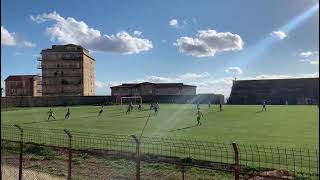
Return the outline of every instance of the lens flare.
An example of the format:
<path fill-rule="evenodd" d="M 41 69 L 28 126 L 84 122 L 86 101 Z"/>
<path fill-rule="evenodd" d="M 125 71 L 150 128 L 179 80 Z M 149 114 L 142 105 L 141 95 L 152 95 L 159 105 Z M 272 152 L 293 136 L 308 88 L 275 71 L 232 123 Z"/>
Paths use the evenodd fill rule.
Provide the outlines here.
<path fill-rule="evenodd" d="M 239 66 L 243 66 L 247 65 L 252 62 L 250 61 L 257 60 L 257 57 L 263 54 L 275 44 L 280 41 L 280 39 L 269 34 L 266 37 L 254 46 L 250 48 L 249 48 L 242 53 L 239 53 L 241 57 L 236 59 L 234 63 Z M 290 32 L 298 27 L 309 18 L 319 11 L 319 3 L 318 3 L 291 20 L 286 24 L 277 29 L 277 31 L 280 31 L 289 34 Z"/>

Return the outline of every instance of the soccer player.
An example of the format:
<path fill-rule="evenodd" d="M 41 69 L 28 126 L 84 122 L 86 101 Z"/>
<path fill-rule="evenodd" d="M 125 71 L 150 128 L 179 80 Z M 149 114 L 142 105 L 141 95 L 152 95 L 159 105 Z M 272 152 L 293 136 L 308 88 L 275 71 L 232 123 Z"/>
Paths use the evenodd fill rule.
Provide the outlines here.
<path fill-rule="evenodd" d="M 70 117 L 71 113 L 70 109 L 69 107 L 65 115 L 65 119 L 68 119 Z"/>
<path fill-rule="evenodd" d="M 264 102 L 263 100 L 263 106 L 261 111 L 267 111 L 266 104 L 265 100 Z"/>
<path fill-rule="evenodd" d="M 154 104 L 153 110 L 154 108 L 154 113 L 157 115 L 158 114 L 159 106 L 157 102 L 155 106 Z"/>
<path fill-rule="evenodd" d="M 129 105 L 131 109 L 129 110 L 133 111 L 133 106 L 131 101 Z"/>
<path fill-rule="evenodd" d="M 99 112 L 98 117 L 102 115 L 100 114 L 102 114 L 104 110 L 103 111 L 103 106 L 102 106 Z"/>
<path fill-rule="evenodd" d="M 133 108 L 132 106 L 132 102 L 131 104 L 130 102 L 127 108 L 126 114 L 131 112 Z"/>
<path fill-rule="evenodd" d="M 54 120 L 56 118 L 53 116 L 53 112 L 51 108 L 50 108 L 48 112 L 48 120 L 49 120 L 51 116 Z"/>
<path fill-rule="evenodd" d="M 138 110 L 140 110 L 141 112 L 142 108 L 141 104 L 138 104 Z"/>
<path fill-rule="evenodd" d="M 220 103 L 219 105 L 220 113 L 223 109 L 222 108 L 222 103 Z"/>
<path fill-rule="evenodd" d="M 211 106 L 211 102 L 209 100 L 208 105 L 209 109 Z"/>
<path fill-rule="evenodd" d="M 200 108 L 199 101 L 197 104 L 197 110 L 201 109 Z"/>
<path fill-rule="evenodd" d="M 200 120 L 201 120 L 201 117 L 203 117 L 202 111 L 201 113 L 199 109 L 196 114 L 197 118 L 197 126 L 198 126 L 202 124 Z"/>

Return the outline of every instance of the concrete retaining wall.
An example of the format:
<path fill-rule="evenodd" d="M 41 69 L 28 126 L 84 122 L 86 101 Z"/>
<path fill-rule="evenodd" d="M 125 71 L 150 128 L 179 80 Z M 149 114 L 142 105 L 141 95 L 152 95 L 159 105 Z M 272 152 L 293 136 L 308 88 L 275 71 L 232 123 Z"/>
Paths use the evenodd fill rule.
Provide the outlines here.
<path fill-rule="evenodd" d="M 114 104 L 120 102 L 119 97 L 117 102 L 117 97 L 113 96 L 48 96 L 44 97 L 23 96 L 19 97 L 1 97 L 1 107 L 36 107 L 57 106 L 61 106 L 68 105 L 66 106 L 75 105 L 99 105 L 103 103 L 106 104 Z M 143 96 L 142 98 L 144 103 L 156 102 L 161 103 L 169 103 L 167 104 L 176 103 L 182 104 L 185 103 L 203 103 L 207 104 L 209 101 L 213 104 L 223 103 L 223 96 L 210 94 L 212 95 L 170 95 L 148 96 Z"/>

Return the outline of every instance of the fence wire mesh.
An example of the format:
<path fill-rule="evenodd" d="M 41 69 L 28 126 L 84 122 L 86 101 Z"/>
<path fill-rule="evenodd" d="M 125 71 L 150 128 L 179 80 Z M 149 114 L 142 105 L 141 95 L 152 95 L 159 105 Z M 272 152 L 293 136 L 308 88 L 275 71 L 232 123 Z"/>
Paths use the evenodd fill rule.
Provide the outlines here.
<path fill-rule="evenodd" d="M 2 178 L 5 179 L 18 179 L 19 175 L 19 148 L 20 146 L 19 145 L 20 143 L 15 142 L 1 141 L 1 168 Z"/>
<path fill-rule="evenodd" d="M 236 144 L 239 154 L 235 154 L 234 147 L 230 144 L 220 143 L 202 140 L 154 137 L 145 137 L 137 138 L 136 136 L 101 134 L 76 131 L 68 131 L 61 129 L 42 129 L 27 127 L 20 128 L 13 126 L 7 126 L 1 125 L 1 153 L 2 159 L 1 163 L 2 177 L 9 175 L 15 178 L 19 176 L 19 154 L 20 142 L 23 142 L 23 177 L 31 179 L 36 176 L 41 179 L 68 179 L 71 174 L 73 179 L 157 179 L 158 176 L 162 179 L 228 179 L 234 176 L 236 161 L 236 155 L 239 159 L 240 172 L 244 180 L 257 177 L 281 178 L 286 179 L 301 178 L 319 179 L 319 158 L 318 149 L 303 149 L 253 145 Z"/>
<path fill-rule="evenodd" d="M 67 179 L 68 169 L 68 151 L 64 148 L 45 146 L 32 143 L 25 143 L 23 150 L 23 173 L 24 177 L 27 176 L 27 178 L 32 179 L 32 177 L 38 177 L 42 179 L 48 179 L 52 180 L 59 179 Z"/>

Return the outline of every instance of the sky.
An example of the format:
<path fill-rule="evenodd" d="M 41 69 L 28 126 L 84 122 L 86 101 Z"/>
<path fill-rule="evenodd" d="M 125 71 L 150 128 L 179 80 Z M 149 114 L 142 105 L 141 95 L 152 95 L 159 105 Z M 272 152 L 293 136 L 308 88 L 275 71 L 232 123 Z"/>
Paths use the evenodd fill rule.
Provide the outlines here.
<path fill-rule="evenodd" d="M 4 79 L 9 75 L 32 74 L 42 73 L 37 67 L 38 63 L 37 59 L 42 49 L 50 48 L 54 44 L 77 44 L 89 49 L 96 61 L 95 68 L 96 95 L 110 95 L 110 86 L 123 83 L 142 82 L 181 82 L 197 86 L 197 93 L 210 93 L 223 94 L 229 97 L 233 79 L 253 79 L 319 77 L 319 0 L 268 0 L 264 1 L 248 0 L 221 0 L 217 1 L 205 0 L 198 1 L 170 0 L 155 1 L 143 0 L 132 1 L 128 0 L 93 1 L 86 0 L 80 1 L 70 0 L 66 1 L 58 0 L 54 1 L 44 0 L 39 1 L 1 0 L 1 86 L 4 87 Z"/>

